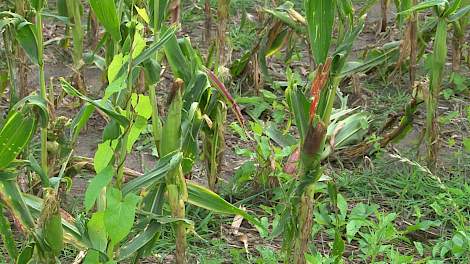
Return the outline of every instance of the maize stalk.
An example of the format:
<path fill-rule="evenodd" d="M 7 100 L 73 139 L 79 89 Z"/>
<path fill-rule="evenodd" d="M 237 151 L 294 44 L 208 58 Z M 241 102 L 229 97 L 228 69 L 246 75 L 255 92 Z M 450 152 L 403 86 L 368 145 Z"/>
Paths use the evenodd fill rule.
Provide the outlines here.
<path fill-rule="evenodd" d="M 417 37 L 418 31 L 418 17 L 416 12 L 412 12 L 409 22 L 408 21 L 409 25 L 410 53 L 410 64 L 409 71 L 410 85 L 412 88 L 414 84 L 416 79 L 416 71 L 417 57 L 418 35 Z M 412 0 L 412 4 L 415 5 L 417 4 L 417 0 Z"/>
<path fill-rule="evenodd" d="M 18 60 L 17 79 L 18 77 L 18 94 L 20 99 L 26 97 L 28 93 L 27 80 L 27 69 L 26 65 L 27 61 L 26 56 L 24 51 L 21 47 L 17 47 L 16 52 Z M 26 12 L 25 0 L 16 0 L 15 3 L 15 12 L 21 16 L 25 16 Z"/>
<path fill-rule="evenodd" d="M 162 129 L 162 139 L 166 139 L 160 142 L 160 146 L 161 156 L 165 156 L 181 149 L 181 123 L 183 102 L 182 97 L 183 82 L 181 79 L 177 79 L 174 84 L 175 88 L 175 93 L 169 108 L 167 119 Z M 166 180 L 167 193 L 172 215 L 174 218 L 184 219 L 185 215 L 185 205 L 184 205 L 188 198 L 188 194 L 186 184 L 183 173 L 181 163 L 177 167 L 167 172 Z M 176 231 L 176 263 L 181 264 L 185 263 L 186 247 L 186 224 L 180 221 L 174 224 Z"/>
<path fill-rule="evenodd" d="M 432 62 L 431 79 L 428 97 L 426 99 L 427 112 L 426 123 L 426 140 L 428 149 L 427 150 L 427 159 L 429 168 L 433 170 L 436 169 L 436 162 L 439 145 L 438 144 L 439 127 L 437 121 L 438 113 L 437 112 L 438 100 L 440 93 L 446 59 L 447 57 L 447 23 L 444 18 L 439 18 L 433 47 Z"/>
<path fill-rule="evenodd" d="M 217 10 L 218 23 L 217 30 L 217 36 L 218 60 L 219 66 L 223 66 L 227 63 L 229 58 L 227 58 L 226 49 L 226 38 L 225 34 L 226 34 L 229 15 L 230 0 L 218 0 L 217 5 L 218 3 Z"/>
<path fill-rule="evenodd" d="M 387 29 L 388 17 L 387 11 L 388 13 L 389 0 L 381 0 L 381 10 L 382 16 L 380 32 L 386 32 Z"/>
<path fill-rule="evenodd" d="M 210 45 L 211 41 L 211 37 L 212 19 L 211 8 L 210 4 L 210 0 L 205 0 L 204 4 L 205 22 L 205 29 L 204 40 L 208 48 Z"/>
<path fill-rule="evenodd" d="M 47 101 L 47 95 L 45 79 L 44 58 L 43 35 L 42 12 L 44 5 L 48 1 L 36 1 L 34 6 L 36 13 L 36 22 L 35 20 L 36 36 L 37 56 L 39 68 L 39 74 L 40 94 L 41 98 L 45 101 Z M 41 129 L 41 166 L 46 175 L 48 174 L 47 135 L 48 135 L 47 126 L 46 126 Z"/>
<path fill-rule="evenodd" d="M 218 178 L 222 162 L 225 145 L 224 129 L 224 125 L 226 120 L 227 108 L 225 104 L 220 100 L 217 104 L 215 111 L 212 118 L 214 121 L 204 133 L 203 144 L 203 152 L 206 160 L 206 164 L 209 189 L 215 192 Z"/>
<path fill-rule="evenodd" d="M 72 23 L 73 53 L 72 51 L 73 68 L 75 72 L 75 82 L 79 91 L 86 92 L 85 85 L 82 75 L 80 71 L 83 63 L 82 60 L 83 49 L 84 35 L 81 20 L 81 11 L 80 13 L 81 6 L 81 2 L 74 0 L 66 0 L 66 2 L 70 23 Z"/>

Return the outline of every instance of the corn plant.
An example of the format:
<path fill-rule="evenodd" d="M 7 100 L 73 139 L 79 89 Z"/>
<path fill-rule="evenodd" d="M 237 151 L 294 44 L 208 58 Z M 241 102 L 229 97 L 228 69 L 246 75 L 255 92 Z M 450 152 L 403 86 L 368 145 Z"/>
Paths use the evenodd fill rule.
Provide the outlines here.
<path fill-rule="evenodd" d="M 18 90 L 19 98 L 24 98 L 28 93 L 27 82 L 26 84 L 27 76 L 27 71 L 26 66 L 27 60 L 26 55 L 23 49 L 19 47 L 17 47 L 16 54 L 17 54 L 18 62 L 17 72 L 18 80 Z M 15 13 L 23 17 L 26 17 L 26 1 L 22 0 L 16 0 L 15 3 Z"/>
<path fill-rule="evenodd" d="M 47 101 L 47 96 L 45 75 L 44 62 L 44 58 L 43 51 L 44 53 L 43 40 L 43 31 L 42 12 L 45 5 L 48 1 L 37 0 L 39 1 L 31 1 L 32 6 L 36 12 L 35 19 L 35 37 L 36 41 L 32 43 L 36 46 L 31 48 L 36 51 L 25 51 L 31 54 L 35 53 L 36 57 L 34 62 L 38 65 L 39 69 L 39 75 L 40 95 L 43 99 Z M 47 143 L 47 126 L 41 130 L 41 166 L 47 176 L 48 170 Z"/>
<path fill-rule="evenodd" d="M 462 57 L 462 48 L 464 41 L 465 30 L 469 23 L 470 19 L 468 13 L 464 15 L 458 20 L 452 22 L 453 29 L 452 50 L 452 69 L 454 72 L 459 71 Z M 468 8 L 470 5 L 470 1 L 466 0 L 461 0 L 461 8 Z M 463 9 L 462 12 L 466 9 Z"/>
<path fill-rule="evenodd" d="M 283 247 L 286 252 L 286 263 L 305 263 L 305 255 L 310 238 L 313 221 L 312 217 L 314 204 L 315 184 L 323 174 L 322 162 L 322 154 L 326 146 L 326 136 L 329 129 L 333 106 L 345 61 L 355 39 L 364 27 L 364 18 L 359 19 L 351 29 L 347 29 L 343 42 L 338 44 L 334 53 L 329 57 L 329 50 L 333 39 L 332 35 L 337 9 L 336 1 L 304 1 L 308 28 L 308 35 L 313 56 L 319 65 L 314 78 L 308 97 L 292 83 L 286 91 L 286 96 L 291 110 L 294 114 L 296 124 L 300 134 L 300 166 L 302 172 L 292 197 L 291 206 L 286 209 L 285 221 L 287 233 L 284 237 Z M 343 244 L 340 236 L 336 236 L 335 247 Z"/>
<path fill-rule="evenodd" d="M 231 59 L 227 57 L 230 55 L 226 53 L 226 37 L 227 25 L 229 20 L 230 0 L 218 0 L 217 5 L 217 17 L 218 21 L 217 28 L 217 39 L 218 63 L 219 66 L 225 67 L 225 64 Z"/>
<path fill-rule="evenodd" d="M 412 12 L 424 10 L 432 8 L 436 16 L 433 22 L 435 25 L 435 34 L 432 54 L 430 58 L 432 65 L 430 72 L 431 79 L 429 89 L 429 95 L 425 98 L 427 115 L 426 123 L 427 162 L 429 167 L 435 169 L 439 145 L 439 129 L 437 121 L 438 116 L 437 109 L 441 88 L 447 56 L 448 49 L 447 40 L 447 30 L 449 22 L 456 23 L 470 11 L 469 5 L 461 8 L 461 1 L 457 0 L 450 3 L 444 0 L 442 1 L 428 1 L 419 3 L 402 13 L 408 14 Z"/>
<path fill-rule="evenodd" d="M 211 37 L 212 21 L 212 17 L 210 0 L 205 0 L 204 3 L 205 22 L 205 26 L 204 24 L 205 29 L 204 40 L 207 46 L 209 46 L 211 42 Z"/>
<path fill-rule="evenodd" d="M 230 71 L 233 77 L 237 77 L 246 72 L 250 61 L 252 61 L 255 66 L 253 70 L 254 80 L 258 74 L 261 74 L 263 81 L 270 82 L 272 79 L 268 71 L 267 58 L 271 57 L 280 52 L 282 48 L 287 47 L 286 61 L 291 57 L 294 45 L 298 41 L 302 41 L 306 38 L 305 31 L 306 22 L 304 17 L 294 9 L 294 3 L 287 1 L 274 9 L 266 8 L 262 10 L 270 16 L 266 19 L 265 26 L 259 32 L 260 37 L 253 45 L 251 49 L 243 54 L 242 57 L 234 61 L 230 67 Z M 258 87 L 261 85 L 254 84 Z M 260 79 L 259 83 L 263 83 Z"/>
<path fill-rule="evenodd" d="M 208 79 L 194 59 L 195 53 L 186 41 L 181 49 L 174 35 L 176 28 L 162 25 L 164 16 L 159 16 L 154 9 L 153 33 L 155 41 L 148 46 L 145 40 L 143 27 L 134 16 L 125 33 L 119 35 L 124 39 L 124 45 L 120 46 L 120 52 L 115 54 L 108 67 L 107 74 L 109 85 L 105 90 L 103 98 L 96 100 L 88 98 L 65 81 L 61 80 L 63 88 L 68 94 L 81 98 L 86 104 L 83 109 L 88 112 L 84 119 L 89 118 L 91 111 L 97 107 L 111 118 L 103 133 L 103 141 L 99 144 L 94 160 L 96 175 L 90 184 L 85 195 L 85 207 L 88 212 L 95 206 L 96 210 L 85 225 L 90 237 L 91 249 L 86 257 L 95 263 L 110 260 L 122 260 L 133 257 L 137 260 L 141 256 L 146 254 L 158 240 L 159 231 L 162 225 L 163 203 L 167 202 L 171 209 L 171 221 L 165 223 L 174 224 L 176 232 L 176 249 L 177 263 L 185 263 L 186 235 L 188 227 L 193 223 L 185 219 L 185 203 L 189 203 L 221 213 L 237 214 L 241 213 L 254 223 L 260 225 L 254 218 L 225 202 L 214 193 L 195 185 L 188 184 L 183 176 L 191 171 L 197 155 L 197 136 L 203 119 L 198 104 L 203 94 L 208 92 Z M 155 169 L 148 174 L 127 182 L 124 176 L 124 163 L 134 144 L 150 118 L 152 122 L 152 132 L 160 158 Z M 160 67 L 156 58 L 160 47 L 165 47 L 165 54 L 177 78 L 171 91 L 170 104 L 164 123 L 157 110 L 155 88 L 159 81 Z M 148 223 L 142 233 L 125 243 L 121 242 L 130 234 L 135 219 Z M 143 70 L 146 84 L 150 97 L 140 93 L 136 88 L 136 79 Z M 183 60 L 184 66 L 178 68 L 177 60 Z M 140 193 L 144 188 L 146 195 L 140 197 L 134 193 Z M 96 11 L 98 20 L 103 21 L 100 13 Z M 106 234 L 96 233 L 104 227 Z M 117 208 L 124 208 L 126 213 L 122 214 Z M 192 88 L 192 94 L 185 91 Z M 143 210 L 134 208 L 139 208 L 141 203 Z M 106 30 L 111 31 L 109 24 Z M 95 11 L 100 9 L 95 5 Z M 192 63 L 186 63 L 190 58 Z M 188 70 L 187 65 L 193 65 Z"/>
<path fill-rule="evenodd" d="M 26 14 L 26 6 L 27 2 L 23 0 L 14 1 L 14 6 L 9 6 L 8 10 L 15 10 L 15 13 L 10 13 L 4 10 L 0 16 L 5 23 L 0 26 L 0 31 L 2 33 L 6 65 L 8 70 L 10 90 L 10 104 L 12 106 L 20 99 L 26 96 L 28 92 L 27 89 L 27 70 L 26 66 L 27 60 L 24 49 L 22 48 L 25 42 L 20 40 L 26 37 L 31 38 L 27 41 L 34 41 L 30 31 L 25 35 L 26 29 L 21 30 L 26 24 L 21 25 L 18 23 L 27 23 Z M 13 54 L 17 55 L 17 60 L 13 59 L 9 54 Z"/>
<path fill-rule="evenodd" d="M 67 13 L 69 18 L 69 22 L 71 26 L 72 30 L 73 44 L 72 58 L 73 62 L 73 70 L 75 71 L 75 75 L 74 80 L 78 87 L 81 92 L 86 90 L 84 81 L 81 72 L 81 68 L 83 64 L 82 55 L 83 57 L 84 31 L 82 27 L 81 17 L 83 8 L 81 3 L 78 1 L 70 0 L 66 0 Z"/>
<path fill-rule="evenodd" d="M 178 24 L 180 23 L 181 15 L 181 0 L 171 0 L 169 7 L 170 17 L 170 22 L 173 24 Z"/>
<path fill-rule="evenodd" d="M 202 60 L 191 46 L 190 39 L 186 38 L 179 40 L 172 38 L 165 47 L 165 54 L 169 62 L 171 68 L 175 76 L 182 79 L 185 85 L 183 97 L 185 101 L 183 108 L 185 111 L 189 112 L 195 102 L 199 103 L 196 106 L 206 122 L 195 126 L 192 132 L 192 138 L 196 139 L 202 126 L 203 140 L 203 155 L 206 160 L 209 186 L 211 190 L 215 190 L 217 179 L 217 175 L 220 171 L 221 160 L 225 143 L 224 136 L 224 125 L 226 117 L 227 105 L 231 108 L 240 123 L 245 122 L 239 108 L 223 83 L 213 72 L 203 66 Z M 190 172 L 187 168 L 191 168 L 198 154 L 197 142 L 193 140 L 189 142 L 185 142 L 185 153 L 187 153 L 184 164 L 184 172 Z M 184 65 L 191 65 L 189 68 Z"/>
<path fill-rule="evenodd" d="M 34 213 L 27 205 L 25 197 L 20 191 L 18 184 L 16 182 L 18 164 L 25 163 L 16 161 L 16 158 L 29 143 L 38 127 L 43 127 L 47 126 L 48 120 L 48 113 L 46 103 L 41 97 L 35 96 L 29 96 L 18 102 L 9 112 L 6 121 L 0 131 L 0 144 L 1 148 L 0 173 L 2 176 L 0 182 L 2 208 L 3 207 L 7 208 L 12 215 L 17 219 L 18 226 L 25 234 L 31 242 L 20 254 L 16 252 L 10 229 L 2 214 L 2 234 L 8 246 L 8 250 L 11 258 L 22 262 L 26 263 L 33 259 L 37 262 L 42 263 L 55 263 L 56 259 L 63 247 L 64 239 L 62 223 L 62 218 L 59 212 L 59 203 L 57 195 L 53 188 L 49 188 L 50 184 L 49 179 L 44 173 L 41 173 L 41 180 L 43 185 L 46 189 L 45 197 L 46 203 L 38 208 L 38 211 Z M 38 222 L 33 215 L 40 216 Z"/>
<path fill-rule="evenodd" d="M 99 45 L 95 48 L 97 49 L 103 46 L 105 49 L 105 68 L 103 73 L 107 76 L 105 73 L 113 60 L 114 56 L 120 52 L 121 44 L 122 37 L 120 28 L 121 24 L 121 14 L 120 10 L 116 6 L 115 1 L 111 0 L 98 1 L 96 0 L 88 0 L 90 6 L 97 19 L 105 29 L 105 35 L 103 36 L 102 45 Z M 105 78 L 109 84 L 111 81 Z"/>

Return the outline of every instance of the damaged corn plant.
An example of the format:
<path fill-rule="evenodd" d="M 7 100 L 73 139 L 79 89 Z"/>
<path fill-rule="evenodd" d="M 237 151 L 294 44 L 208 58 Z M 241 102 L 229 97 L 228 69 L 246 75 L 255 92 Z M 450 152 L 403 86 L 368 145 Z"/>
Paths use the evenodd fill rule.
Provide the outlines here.
<path fill-rule="evenodd" d="M 330 48 L 333 41 L 332 35 L 339 7 L 335 1 L 312 1 L 308 0 L 304 2 L 306 14 L 306 21 L 308 28 L 308 37 L 313 57 L 317 66 L 309 91 L 302 91 L 292 79 L 286 91 L 286 98 L 295 118 L 295 122 L 300 134 L 299 147 L 299 176 L 292 194 L 290 203 L 283 217 L 285 233 L 283 243 L 283 247 L 286 252 L 286 263 L 306 263 L 305 256 L 308 250 L 313 222 L 313 213 L 316 189 L 316 185 L 324 173 L 322 162 L 328 154 L 327 147 L 327 135 L 330 130 L 330 139 L 336 137 L 335 133 L 341 133 L 335 128 L 333 133 L 330 128 L 333 108 L 335 99 L 340 92 L 338 88 L 342 78 L 341 73 L 355 40 L 365 26 L 363 17 L 346 27 L 341 29 L 345 35 L 343 39 L 338 44 L 334 52 L 330 54 Z M 358 131 L 347 125 L 339 129 L 353 134 L 367 128 L 367 117 L 356 116 L 360 121 L 362 128 Z M 343 242 L 339 232 L 335 237 L 335 244 L 338 248 L 333 250 L 341 255 L 341 246 Z"/>
<path fill-rule="evenodd" d="M 470 1 L 466 0 L 316 0 L 288 1 L 202 0 L 198 1 L 162 0 L 0 0 L 0 263 L 87 263 L 258 263 L 470 263 L 470 253 L 468 165 L 470 161 L 469 50 Z"/>

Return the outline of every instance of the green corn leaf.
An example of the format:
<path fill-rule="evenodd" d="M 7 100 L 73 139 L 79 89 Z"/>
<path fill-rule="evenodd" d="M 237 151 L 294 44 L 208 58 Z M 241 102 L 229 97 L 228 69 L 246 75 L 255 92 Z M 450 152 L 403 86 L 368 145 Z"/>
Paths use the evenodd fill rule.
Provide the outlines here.
<path fill-rule="evenodd" d="M 172 35 L 170 39 L 167 42 L 164 47 L 165 54 L 172 71 L 176 78 L 180 78 L 188 83 L 191 78 L 191 73 L 188 66 L 190 64 L 187 59 L 184 55 L 179 45 L 175 35 Z"/>
<path fill-rule="evenodd" d="M 47 104 L 45 100 L 39 96 L 33 95 L 24 98 L 19 101 L 12 109 L 12 110 L 17 111 L 21 109 L 24 113 L 29 113 L 34 112 L 38 118 L 39 120 L 40 126 L 44 128 L 48 125 L 49 115 Z"/>
<path fill-rule="evenodd" d="M 304 94 L 295 87 L 290 85 L 286 90 L 286 97 L 290 110 L 293 112 L 296 124 L 299 130 L 300 135 L 302 139 L 306 136 L 308 127 L 309 113 L 309 107 L 310 103 Z"/>
<path fill-rule="evenodd" d="M 19 223 L 21 224 L 22 228 L 29 230 L 35 230 L 35 222 L 33 217 L 24 200 L 18 185 L 16 181 L 16 175 L 12 173 L 7 177 L 6 175 L 0 176 L 0 191 L 2 194 L 0 197 L 4 206 L 9 209 L 10 212 Z"/>
<path fill-rule="evenodd" d="M 37 11 L 38 11 L 42 10 L 44 6 L 44 2 L 46 1 L 42 0 L 29 0 L 31 4 L 32 7 Z"/>
<path fill-rule="evenodd" d="M 363 30 L 365 26 L 365 16 L 362 16 L 350 32 L 347 33 L 342 43 L 339 44 L 335 51 L 333 55 L 334 59 L 331 71 L 335 76 L 342 71 L 346 62 L 346 60 L 353 46 L 354 42 Z"/>
<path fill-rule="evenodd" d="M 137 56 L 133 62 L 133 65 L 138 65 L 154 56 L 155 52 L 164 46 L 173 38 L 175 33 L 177 29 L 177 27 L 173 26 L 164 31 L 160 36 L 160 37 L 157 42 L 152 43 L 149 47 L 144 50 L 141 54 Z"/>
<path fill-rule="evenodd" d="M 400 15 L 404 15 L 406 16 L 412 13 L 413 12 L 424 10 L 435 6 L 442 6 L 448 3 L 448 1 L 446 0 L 427 0 L 429 1 L 424 1 L 419 3 L 411 8 L 398 13 Z"/>
<path fill-rule="evenodd" d="M 272 44 L 266 51 L 266 56 L 268 57 L 272 56 L 282 49 L 287 40 L 287 38 L 289 35 L 289 31 L 286 29 L 284 29 L 284 30 L 280 32 L 278 36 L 276 36 L 276 37 Z"/>
<path fill-rule="evenodd" d="M 384 64 L 392 58 L 398 56 L 400 51 L 399 47 L 399 43 L 394 43 L 394 47 L 393 47 L 386 51 L 376 56 L 374 56 L 362 62 L 356 62 L 354 61 L 345 63 L 345 65 L 342 69 L 340 75 L 339 73 L 339 78 L 350 76 L 356 73 L 366 72 L 371 69 L 380 65 Z"/>
<path fill-rule="evenodd" d="M 284 23 L 294 30 L 299 33 L 304 32 L 304 27 L 306 22 L 304 18 L 294 9 L 294 5 L 293 3 L 289 1 L 285 1 L 284 3 L 273 10 L 269 9 L 263 9 L 263 11 L 268 13 L 270 14 Z M 290 14 L 295 14 L 298 16 L 294 18 L 293 18 Z"/>
<path fill-rule="evenodd" d="M 29 166 L 32 170 L 38 174 L 41 180 L 42 186 L 45 188 L 50 187 L 50 180 L 49 178 L 42 167 L 41 167 L 39 163 L 35 158 L 33 154 L 31 153 L 29 156 Z"/>
<path fill-rule="evenodd" d="M 210 89 L 209 81 L 206 74 L 200 71 L 198 71 L 195 76 L 187 86 L 186 84 L 184 95 L 183 102 L 184 100 L 183 110 L 188 111 L 191 106 L 194 102 L 200 102 L 202 97 L 207 90 L 209 87 Z"/>
<path fill-rule="evenodd" d="M 453 14 L 448 17 L 448 20 L 451 22 L 455 22 L 459 20 L 463 17 L 467 15 L 470 11 L 470 5 L 466 5 L 468 6 L 463 7 L 458 10 Z"/>
<path fill-rule="evenodd" d="M 316 63 L 323 64 L 326 60 L 330 46 L 333 32 L 336 8 L 336 0 L 305 0 L 304 2 L 308 27 L 308 32 L 312 53 L 314 56 Z"/>
<path fill-rule="evenodd" d="M 13 235 L 9 220 L 5 217 L 3 207 L 0 203 L 0 233 L 3 243 L 4 247 L 7 249 L 8 254 L 11 259 L 16 259 L 18 254 L 18 253 L 15 241 Z"/>
<path fill-rule="evenodd" d="M 34 133 L 36 126 L 36 119 L 30 116 L 26 116 L 22 113 L 16 112 L 10 115 L 3 126 L 0 131 L 0 170 L 5 168 L 9 166 L 9 165 L 23 149 L 29 142 Z"/>
<path fill-rule="evenodd" d="M 447 7 L 443 15 L 443 17 L 447 17 L 451 14 L 455 12 L 461 5 L 462 0 L 455 0 L 453 1 L 452 1 L 450 6 Z"/>
<path fill-rule="evenodd" d="M 39 64 L 38 45 L 36 36 L 34 32 L 34 26 L 30 23 L 26 21 L 25 21 L 17 25 L 16 32 L 16 38 L 18 42 L 25 51 L 28 56 L 34 64 L 38 65 Z"/>
<path fill-rule="evenodd" d="M 106 200 L 107 198 L 107 207 L 104 213 L 104 223 L 108 234 L 112 242 L 111 243 L 115 244 L 119 242 L 127 236 L 131 230 L 134 223 L 135 213 L 136 207 L 140 199 L 137 195 L 130 193 L 123 197 L 121 191 L 114 188 L 112 188 L 107 191 Z"/>
<path fill-rule="evenodd" d="M 117 13 L 117 9 L 115 5 L 115 0 L 89 0 L 90 5 L 97 18 L 111 36 L 115 42 L 119 42 L 121 39 L 120 23 L 120 19 Z"/>
<path fill-rule="evenodd" d="M 218 195 L 210 190 L 203 187 L 194 183 L 187 182 L 188 190 L 188 202 L 196 206 L 218 213 L 222 214 L 235 215 L 239 215 L 243 216 L 246 220 L 253 224 L 262 230 L 266 230 L 265 226 L 257 219 L 246 212 L 240 209 L 229 203 L 223 199 Z"/>
<path fill-rule="evenodd" d="M 175 169 L 181 163 L 182 157 L 182 153 L 178 152 L 174 152 L 176 153 L 171 153 L 166 156 L 162 157 L 157 163 L 155 169 L 145 174 L 130 181 L 124 185 L 122 190 L 124 195 L 125 195 L 131 192 L 140 192 L 142 188 L 149 186 L 164 179 L 168 171 Z"/>
<path fill-rule="evenodd" d="M 69 18 L 68 17 L 68 11 L 67 7 L 66 0 L 57 0 L 56 7 L 57 5 L 57 12 L 60 16 Z"/>
<path fill-rule="evenodd" d="M 114 173 L 113 167 L 111 166 L 107 166 L 107 167 L 99 172 L 91 181 L 87 188 L 85 193 L 84 202 L 85 210 L 88 211 L 92 208 L 102 189 L 108 185 L 111 181 L 113 177 Z"/>
<path fill-rule="evenodd" d="M 151 60 L 148 60 L 143 63 L 143 67 L 145 72 L 145 81 L 146 81 L 148 85 L 156 85 L 160 80 L 161 67 L 158 62 L 158 61 L 154 59 L 149 59 Z"/>
<path fill-rule="evenodd" d="M 182 168 L 185 175 L 191 172 L 199 154 L 198 137 L 199 132 L 202 126 L 203 122 L 202 114 L 198 103 L 193 103 L 189 109 L 187 115 L 184 119 L 182 126 L 182 135 L 183 143 L 182 150 L 184 158 L 182 162 Z"/>
<path fill-rule="evenodd" d="M 110 103 L 109 101 L 105 100 L 93 100 L 87 97 L 82 94 L 67 82 L 64 78 L 60 78 L 60 82 L 63 89 L 67 93 L 72 96 L 78 97 L 83 100 L 100 109 L 112 118 L 116 120 L 118 123 L 124 127 L 127 127 L 129 124 L 129 120 L 124 116 L 118 113 Z"/>
<path fill-rule="evenodd" d="M 81 130 L 87 123 L 89 119 L 93 113 L 95 109 L 95 107 L 89 103 L 85 103 L 85 105 L 81 108 L 79 112 L 74 118 L 71 123 L 71 127 L 70 131 L 71 135 L 70 135 L 74 142 L 78 137 L 79 135 Z"/>
<path fill-rule="evenodd" d="M 350 24 L 351 27 L 354 23 L 354 17 L 355 13 L 353 5 L 351 0 L 343 0 L 337 2 L 338 6 L 338 15 L 340 19 L 343 19 L 348 18 L 348 21 Z"/>
<path fill-rule="evenodd" d="M 161 222 L 151 219 L 145 229 L 136 236 L 131 240 L 123 245 L 120 250 L 119 261 L 126 259 L 136 252 L 140 252 L 148 250 L 152 250 L 157 239 L 161 226 Z M 166 186 L 164 183 L 158 185 L 158 188 L 151 189 L 147 196 L 143 199 L 143 208 L 150 211 L 155 214 L 163 214 L 164 197 Z"/>
<path fill-rule="evenodd" d="M 14 263 L 21 264 L 27 264 L 31 263 L 30 260 L 32 259 L 34 251 L 34 245 L 26 245 L 28 246 L 24 247 L 16 260 L 16 262 Z"/>
<path fill-rule="evenodd" d="M 271 139 L 275 142 L 280 146 L 284 148 L 285 147 L 292 146 L 298 143 L 296 139 L 292 136 L 291 135 L 282 133 L 275 125 L 276 124 L 270 124 L 263 132 Z"/>
<path fill-rule="evenodd" d="M 433 54 L 432 61 L 432 66 L 431 87 L 431 91 L 438 90 L 440 89 L 444 67 L 447 57 L 447 23 L 444 19 L 440 19 L 436 31 L 436 36 L 434 42 Z"/>

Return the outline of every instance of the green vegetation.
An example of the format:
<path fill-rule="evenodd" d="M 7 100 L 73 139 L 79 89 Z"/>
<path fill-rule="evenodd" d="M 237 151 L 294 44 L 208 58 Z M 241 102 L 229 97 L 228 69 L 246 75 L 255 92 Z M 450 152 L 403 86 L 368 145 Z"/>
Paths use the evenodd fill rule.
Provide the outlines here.
<path fill-rule="evenodd" d="M 470 105 L 469 0 L 303 0 L 291 1 L 203 0 L 184 1 L 176 0 L 8 0 L 0 3 L 0 263 L 251 263 L 262 264 L 287 263 L 303 264 L 330 263 L 470 263 Z"/>

